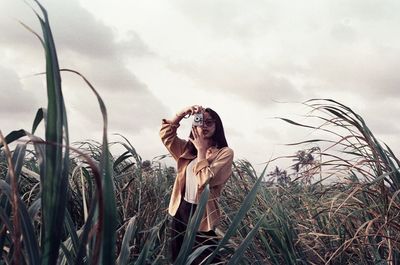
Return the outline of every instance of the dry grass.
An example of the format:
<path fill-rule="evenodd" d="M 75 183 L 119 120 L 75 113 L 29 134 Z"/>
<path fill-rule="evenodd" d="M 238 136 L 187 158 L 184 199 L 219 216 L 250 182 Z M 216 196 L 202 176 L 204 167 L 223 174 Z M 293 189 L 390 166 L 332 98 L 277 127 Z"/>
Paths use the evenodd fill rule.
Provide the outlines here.
<path fill-rule="evenodd" d="M 127 151 L 115 158 L 110 152 L 107 137 L 107 113 L 105 104 L 95 89 L 79 72 L 58 68 L 57 54 L 45 10 L 39 5 L 43 18 L 38 14 L 43 30 L 43 37 L 35 33 L 43 44 L 46 56 L 46 74 L 48 97 L 48 109 L 39 109 L 30 132 L 23 130 L 13 131 L 4 138 L 0 137 L 0 264 L 137 264 L 168 264 L 168 217 L 166 209 L 175 174 L 174 169 L 162 166 L 162 160 L 144 161 L 124 136 L 119 143 Z M 290 124 L 327 133 L 326 139 L 311 139 L 297 144 L 300 151 L 293 155 L 294 165 L 293 170 L 267 169 L 258 175 L 249 162 L 241 160 L 234 163 L 234 172 L 223 193 L 221 204 L 224 217 L 220 233 L 221 239 L 213 255 L 221 254 L 226 264 L 400 264 L 400 162 L 388 146 L 378 141 L 360 116 L 346 106 L 332 100 L 313 99 L 304 103 L 311 108 L 309 117 L 320 123 L 313 126 L 283 119 Z M 68 127 L 60 78 L 60 71 L 78 74 L 94 93 L 103 117 L 103 138 L 101 143 L 87 141 L 70 145 L 68 141 Z M 183 248 L 176 264 L 185 264 L 200 253 L 190 251 L 201 213 L 207 199 L 207 189 L 189 226 Z M 45 120 L 45 137 L 35 135 L 35 129 Z M 7 144 L 18 143 L 9 153 Z"/>

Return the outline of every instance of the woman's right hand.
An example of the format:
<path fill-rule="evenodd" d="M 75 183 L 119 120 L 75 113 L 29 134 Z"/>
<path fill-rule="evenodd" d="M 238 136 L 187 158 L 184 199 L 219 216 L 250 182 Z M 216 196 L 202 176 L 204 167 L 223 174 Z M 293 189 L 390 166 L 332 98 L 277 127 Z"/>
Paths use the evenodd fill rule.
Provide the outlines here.
<path fill-rule="evenodd" d="M 187 107 L 184 109 L 178 114 L 176 115 L 179 116 L 184 117 L 188 115 L 190 116 L 196 113 L 200 113 L 204 112 L 204 108 L 202 106 L 198 105 L 195 105 Z"/>
<path fill-rule="evenodd" d="M 190 116 L 196 113 L 204 112 L 204 108 L 202 106 L 198 105 L 194 105 L 185 108 L 180 112 L 176 113 L 175 117 L 171 120 L 169 121 L 173 124 L 179 124 L 179 123 L 182 119 L 188 115 Z"/>

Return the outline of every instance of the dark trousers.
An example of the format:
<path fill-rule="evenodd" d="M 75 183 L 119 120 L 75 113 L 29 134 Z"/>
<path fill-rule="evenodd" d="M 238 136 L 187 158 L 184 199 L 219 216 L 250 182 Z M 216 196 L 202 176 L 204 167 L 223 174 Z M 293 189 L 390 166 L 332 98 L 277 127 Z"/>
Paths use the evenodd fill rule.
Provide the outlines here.
<path fill-rule="evenodd" d="M 197 205 L 189 203 L 182 199 L 176 215 L 172 217 L 171 226 L 171 237 L 170 241 L 171 255 L 172 262 L 175 262 L 181 248 L 189 219 L 193 215 Z M 200 264 L 202 260 L 212 253 L 214 249 L 218 242 L 216 233 L 211 230 L 206 232 L 198 232 L 196 237 L 194 246 L 192 251 L 201 246 L 206 245 L 215 245 L 212 247 L 210 247 L 203 251 L 191 264 Z M 221 261 L 217 257 L 213 259 L 213 263 Z"/>

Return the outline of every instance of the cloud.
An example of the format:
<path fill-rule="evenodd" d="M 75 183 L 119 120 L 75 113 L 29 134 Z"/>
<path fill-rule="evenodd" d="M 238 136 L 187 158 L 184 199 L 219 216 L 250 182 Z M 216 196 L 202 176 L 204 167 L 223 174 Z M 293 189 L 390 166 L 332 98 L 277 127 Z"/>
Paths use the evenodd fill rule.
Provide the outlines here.
<path fill-rule="evenodd" d="M 31 91 L 24 91 L 23 87 L 20 81 L 20 79 L 16 72 L 11 69 L 0 66 L 0 81 L 1 79 L 0 87 L 1 95 L 0 114 L 5 117 L 10 117 L 11 119 L 29 113 L 36 104 L 36 103 Z"/>
<path fill-rule="evenodd" d="M 357 37 L 357 33 L 348 20 L 344 20 L 336 24 L 332 27 L 331 32 L 332 37 L 336 39 L 338 41 L 344 42 L 348 42 L 350 43 L 356 41 Z"/>
<path fill-rule="evenodd" d="M 301 93 L 289 79 L 278 72 L 271 71 L 265 67 L 260 67 L 252 65 L 248 62 L 244 61 L 239 61 L 233 62 L 228 60 L 215 58 L 211 58 L 202 62 L 182 62 L 170 64 L 172 70 L 182 72 L 198 82 L 205 91 L 220 91 L 236 95 L 236 96 L 253 103 L 257 104 L 257 107 L 267 106 L 275 100 L 293 100 L 301 97 Z"/>
<path fill-rule="evenodd" d="M 400 107 L 398 104 L 398 98 L 395 97 L 391 98 L 384 98 L 382 99 L 376 98 L 375 102 L 371 102 L 365 105 L 364 109 L 360 113 L 364 119 L 366 123 L 374 134 L 380 135 L 382 140 L 385 140 L 389 138 L 398 138 L 400 127 L 397 121 L 397 117 L 400 112 Z"/>
<path fill-rule="evenodd" d="M 400 57 L 397 29 L 400 19 L 396 12 L 400 6 L 399 1 L 387 0 L 378 5 L 372 0 L 314 2 L 272 1 L 256 0 L 251 2 L 238 0 L 206 1 L 188 1 L 184 0 L 141 2 L 117 1 L 111 10 L 107 1 L 84 1 L 87 11 L 78 0 L 62 1 L 42 1 L 48 9 L 62 67 L 78 70 L 90 80 L 103 98 L 108 108 L 110 132 L 120 132 L 135 139 L 135 143 L 159 142 L 157 131 L 161 117 L 170 112 L 164 104 L 183 107 L 188 102 L 202 101 L 227 113 L 224 124 L 237 157 L 248 157 L 260 161 L 260 157 L 268 157 L 274 143 L 287 143 L 300 134 L 298 130 L 291 130 L 285 125 L 272 125 L 261 117 L 286 116 L 290 113 L 305 114 L 288 104 L 276 108 L 274 101 L 302 101 L 313 97 L 333 98 L 345 103 L 362 115 L 379 138 L 395 139 L 398 128 L 395 121 L 399 109 L 394 106 L 398 100 L 400 80 L 396 71 L 399 67 Z M 32 12 L 22 1 L 0 1 L 0 9 L 5 16 L 0 16 L 0 62 L 23 77 L 44 71 L 44 57 L 40 43 L 15 20 L 21 20 L 40 33 L 39 23 Z M 98 104 L 92 93 L 79 78 L 63 72 L 64 91 L 70 120 L 70 128 L 78 128 L 72 132 L 78 137 L 89 138 L 100 132 L 102 125 Z M 43 76 L 19 80 L 21 90 L 31 96 L 35 104 L 44 105 L 45 91 Z M 18 82 L 18 78 L 9 73 L 5 78 Z M 36 106 L 31 106 L 33 110 L 28 117 L 33 117 Z M 237 126 L 237 117 L 241 119 L 241 125 Z M 156 150 L 153 144 L 149 149 Z"/>
<path fill-rule="evenodd" d="M 204 31 L 218 39 L 223 38 L 231 38 L 241 42 L 245 39 L 252 38 L 274 27 L 279 19 L 276 12 L 279 7 L 274 1 L 255 0 L 250 2 L 230 0 L 216 1 L 209 0 L 199 1 L 194 1 L 176 0 L 175 7 L 183 13 L 187 17 L 188 21 L 192 22 L 199 31 Z"/>
<path fill-rule="evenodd" d="M 366 100 L 370 100 L 377 97 L 381 99 L 400 96 L 400 78 L 396 71 L 400 66 L 400 49 L 384 49 L 381 47 L 371 47 L 364 50 L 348 48 L 347 50 L 336 51 L 329 54 L 316 54 L 314 58 L 310 58 L 310 65 L 309 73 L 313 78 L 322 88 L 327 87 L 331 89 L 336 89 L 345 92 L 351 92 L 359 95 L 360 99 Z"/>
<path fill-rule="evenodd" d="M 351 91 L 358 93 L 367 91 L 366 96 L 375 96 L 382 93 L 386 96 L 397 96 L 399 80 L 395 72 L 398 68 L 399 56 L 397 29 L 393 26 L 400 22 L 395 12 L 400 6 L 396 1 L 388 1 L 378 6 L 375 1 L 360 1 L 331 1 L 327 3 L 308 4 L 289 1 L 274 2 L 270 1 L 255 1 L 250 4 L 244 1 L 203 1 L 195 3 L 191 1 L 175 1 L 177 8 L 199 29 L 198 33 L 204 37 L 205 49 L 210 49 L 206 58 L 195 58 L 191 60 L 174 62 L 175 70 L 185 71 L 196 80 L 207 79 L 209 87 L 231 92 L 255 102 L 261 103 L 270 97 L 280 100 L 312 96 L 327 91 L 306 90 L 312 86 L 346 92 Z M 245 31 L 255 33 L 246 35 L 236 34 L 243 27 Z M 234 88 L 240 85 L 242 92 Z M 235 36 L 234 40 L 230 40 L 230 36 Z M 206 32 L 213 32 L 212 37 Z M 279 65 L 279 69 L 274 66 Z"/>
<path fill-rule="evenodd" d="M 145 83 L 141 82 L 134 73 L 127 68 L 126 64 L 127 58 L 142 58 L 146 56 L 156 56 L 135 31 L 131 30 L 127 36 L 120 38 L 113 29 L 94 17 L 91 13 L 84 9 L 76 0 L 70 1 L 41 1 L 48 11 L 59 58 L 60 67 L 74 69 L 86 76 L 102 96 L 108 109 L 110 129 L 114 131 L 125 130 L 134 133 L 149 127 L 153 128 L 159 125 L 162 114 L 167 112 L 166 107 L 150 92 Z M 39 24 L 32 11 L 26 6 L 14 2 L 19 1 L 4 1 L 5 3 L 0 4 L 1 10 L 9 12 L 10 17 L 0 19 L 0 31 L 4 32 L 0 41 L 0 46 L 11 55 L 5 63 L 14 65 L 17 71 L 23 75 L 29 75 L 43 71 L 44 67 L 43 51 L 34 36 L 18 24 L 12 17 L 20 19 L 40 34 Z M 101 130 L 101 119 L 97 101 L 84 82 L 68 73 L 63 72 L 62 75 L 64 92 L 71 119 L 75 119 L 69 123 L 78 128 L 84 124 L 85 128 Z M 35 92 L 35 87 L 24 87 L 23 89 L 31 93 Z M 5 76 L 1 83 L 10 82 L 10 76 Z M 28 109 L 26 103 L 23 108 Z M 40 70 L 36 69 L 39 63 Z M 41 76 L 37 79 L 43 80 Z"/>
<path fill-rule="evenodd" d="M 0 99 L 1 97 L 0 106 L 0 130 L 2 130 L 3 134 L 7 134 L 13 130 L 23 129 L 30 130 L 34 117 L 35 113 L 38 108 L 38 103 L 35 98 L 35 97 L 31 91 L 24 90 L 19 77 L 15 71 L 6 67 L 0 66 Z"/>
<path fill-rule="evenodd" d="M 125 57 L 128 55 L 130 56 L 139 58 L 144 57 L 155 57 L 157 56 L 154 51 L 151 50 L 146 44 L 143 40 L 138 33 L 132 30 L 129 30 L 126 34 L 125 38 L 118 42 L 120 57 Z"/>
<path fill-rule="evenodd" d="M 378 5 L 376 1 L 372 0 L 354 0 L 350 1 L 342 0 L 338 1 L 330 1 L 327 7 L 331 12 L 329 13 L 336 17 L 352 17 L 359 20 L 366 21 L 370 21 L 377 22 L 385 20 L 391 20 L 393 19 L 398 20 L 397 12 L 400 6 L 399 2 L 395 0 L 387 0 L 382 2 Z"/>

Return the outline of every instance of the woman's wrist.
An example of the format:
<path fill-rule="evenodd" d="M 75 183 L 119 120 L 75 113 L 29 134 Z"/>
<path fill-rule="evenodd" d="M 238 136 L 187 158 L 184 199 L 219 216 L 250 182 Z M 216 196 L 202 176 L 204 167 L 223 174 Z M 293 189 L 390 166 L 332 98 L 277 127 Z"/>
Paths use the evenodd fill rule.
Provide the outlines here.
<path fill-rule="evenodd" d="M 206 157 L 206 151 L 202 149 L 199 149 L 198 152 L 197 157 L 198 161 L 204 160 Z"/>
<path fill-rule="evenodd" d="M 197 105 L 193 105 L 195 106 L 192 106 L 182 110 L 182 111 L 176 113 L 175 116 L 172 121 L 174 124 L 178 124 L 183 118 L 187 118 L 192 114 L 202 109 L 202 107 Z"/>
<path fill-rule="evenodd" d="M 184 118 L 186 114 L 182 112 L 177 112 L 179 113 L 176 113 L 172 121 L 173 124 L 179 124 L 180 121 Z"/>
<path fill-rule="evenodd" d="M 180 112 L 179 112 L 175 114 L 176 117 L 180 119 L 181 119 L 186 116 L 186 113 Z"/>

